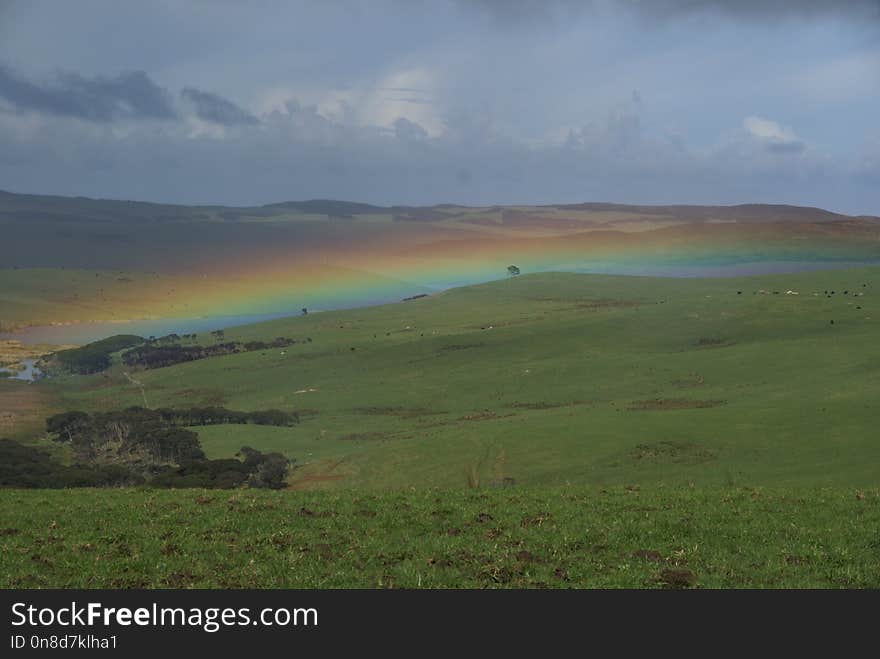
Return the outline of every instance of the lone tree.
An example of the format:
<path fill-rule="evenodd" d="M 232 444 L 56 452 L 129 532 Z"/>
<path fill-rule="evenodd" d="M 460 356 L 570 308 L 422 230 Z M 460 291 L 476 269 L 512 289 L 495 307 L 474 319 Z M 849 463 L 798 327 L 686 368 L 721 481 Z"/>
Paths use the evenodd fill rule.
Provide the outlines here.
<path fill-rule="evenodd" d="M 308 311 L 305 307 L 301 309 L 301 312 L 303 316 L 304 316 L 308 315 Z"/>
<path fill-rule="evenodd" d="M 518 266 L 514 265 L 509 265 L 507 268 L 508 275 L 515 276 L 520 274 L 520 270 Z"/>

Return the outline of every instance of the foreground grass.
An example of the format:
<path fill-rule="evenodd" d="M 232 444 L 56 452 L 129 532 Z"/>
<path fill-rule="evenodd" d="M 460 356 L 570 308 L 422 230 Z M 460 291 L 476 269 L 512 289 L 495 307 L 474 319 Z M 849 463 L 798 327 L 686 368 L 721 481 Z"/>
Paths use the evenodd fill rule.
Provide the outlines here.
<path fill-rule="evenodd" d="M 202 587 L 253 588 L 507 588 L 687 587 L 720 588 L 880 587 L 880 492 L 851 489 L 633 487 L 402 491 L 381 493 L 342 491 L 155 491 L 133 490 L 6 491 L 0 493 L 0 584 L 3 588 L 179 588 Z"/>

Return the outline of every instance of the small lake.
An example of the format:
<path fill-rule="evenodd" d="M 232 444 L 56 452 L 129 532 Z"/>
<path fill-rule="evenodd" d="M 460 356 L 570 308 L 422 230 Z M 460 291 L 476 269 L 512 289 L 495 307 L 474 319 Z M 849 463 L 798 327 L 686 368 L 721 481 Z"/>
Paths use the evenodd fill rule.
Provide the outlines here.
<path fill-rule="evenodd" d="M 35 359 L 31 358 L 21 360 L 24 369 L 17 372 L 13 372 L 0 370 L 0 375 L 6 373 L 8 378 L 17 380 L 21 380 L 31 382 L 36 380 L 43 376 L 43 372 L 35 366 Z"/>
<path fill-rule="evenodd" d="M 48 344 L 53 345 L 76 344 L 84 344 L 118 334 L 133 334 L 145 337 L 154 336 L 159 337 L 174 333 L 181 334 L 205 332 L 297 315 L 290 312 L 280 312 L 267 314 L 252 314 L 208 317 L 202 318 L 174 318 L 112 322 L 97 322 L 51 325 L 30 327 L 14 333 L 0 333 L 0 339 L 12 339 L 27 344 Z"/>
<path fill-rule="evenodd" d="M 728 278 L 763 275 L 781 274 L 854 268 L 879 265 L 878 261 L 865 262 L 831 261 L 760 261 L 758 262 L 746 262 L 690 265 L 685 263 L 669 264 L 631 264 L 623 265 L 612 262 L 595 262 L 584 265 L 575 265 L 559 270 L 582 273 L 680 278 Z"/>
<path fill-rule="evenodd" d="M 44 344 L 53 345 L 64 345 L 69 344 L 82 345 L 118 334 L 132 334 L 144 337 L 160 337 L 174 333 L 179 334 L 200 333 L 301 315 L 301 310 L 269 313 L 228 315 L 192 318 L 173 318 L 76 323 L 28 327 L 16 332 L 0 333 L 0 339 L 9 339 L 32 345 Z M 346 304 L 341 308 L 353 308 L 377 305 L 400 301 L 398 299 L 364 299 Z M 309 314 L 320 313 L 323 309 L 309 307 Z"/>

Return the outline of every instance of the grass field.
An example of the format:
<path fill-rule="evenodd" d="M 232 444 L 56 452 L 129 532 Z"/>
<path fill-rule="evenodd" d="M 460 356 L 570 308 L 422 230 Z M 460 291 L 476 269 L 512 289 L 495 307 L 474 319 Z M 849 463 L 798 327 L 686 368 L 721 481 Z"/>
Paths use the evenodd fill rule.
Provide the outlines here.
<path fill-rule="evenodd" d="M 880 491 L 852 489 L 726 488 L 576 488 L 468 490 L 424 490 L 392 493 L 326 492 L 81 490 L 63 491 L 5 491 L 0 512 L 0 586 L 7 588 L 40 587 L 83 588 L 305 588 L 628 587 L 633 588 L 880 587 Z"/>
<path fill-rule="evenodd" d="M 165 406 L 222 405 L 243 411 L 277 407 L 302 413 L 294 427 L 216 426 L 196 428 L 208 457 L 232 457 L 242 445 L 284 453 L 298 461 L 287 490 L 89 490 L 0 492 L 0 584 L 4 587 L 402 587 L 700 587 L 880 587 L 877 403 L 880 398 L 880 348 L 875 293 L 880 287 L 880 267 L 735 279 L 672 279 L 555 274 L 526 275 L 393 305 L 323 313 L 228 329 L 226 341 L 296 337 L 298 344 L 131 372 L 118 362 L 102 375 L 58 377 L 32 384 L 0 381 L 4 434 L 65 455 L 40 429 L 40 416 L 66 409 L 104 410 L 133 405 Z"/>
<path fill-rule="evenodd" d="M 628 483 L 874 486 L 880 450 L 875 427 L 880 388 L 880 350 L 875 292 L 880 288 L 880 268 L 767 277 L 703 280 L 552 274 L 523 276 L 393 305 L 310 315 L 227 330 L 227 339 L 244 340 L 290 336 L 304 341 L 288 348 L 238 354 L 136 373 L 150 406 L 219 405 L 246 410 L 274 407 L 301 411 L 303 422 L 292 428 L 217 426 L 198 429 L 210 457 L 232 456 L 242 445 L 285 452 L 302 466 L 292 476 L 293 487 L 393 488 L 415 486 L 460 487 L 475 479 L 483 484 L 512 478 L 520 485 L 613 484 Z M 111 409 L 143 403 L 143 393 L 115 366 L 105 375 L 62 378 L 34 385 L 62 409 Z"/>

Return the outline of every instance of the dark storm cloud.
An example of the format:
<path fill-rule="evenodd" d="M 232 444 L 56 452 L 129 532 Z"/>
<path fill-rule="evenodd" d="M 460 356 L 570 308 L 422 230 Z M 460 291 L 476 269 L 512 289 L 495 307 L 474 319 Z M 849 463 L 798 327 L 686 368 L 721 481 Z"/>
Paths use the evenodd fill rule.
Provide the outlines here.
<path fill-rule="evenodd" d="M 880 19 L 880 0 L 630 0 L 622 4 L 634 10 L 651 14 L 681 15 L 703 12 L 711 12 L 746 19 L 789 18 L 814 18 L 837 17 L 855 19 Z"/>
<path fill-rule="evenodd" d="M 98 122 L 108 122 L 123 118 L 137 118 L 168 119 L 177 116 L 168 92 L 151 80 L 144 71 L 136 71 L 123 73 L 113 77 L 102 77 L 88 78 L 75 73 L 61 73 L 49 84 L 30 81 L 0 65 L 0 97 L 17 111 L 34 111 Z"/>
<path fill-rule="evenodd" d="M 621 9 L 644 17 L 660 19 L 702 14 L 715 14 L 745 20 L 788 19 L 803 19 L 835 17 L 857 20 L 880 21 L 880 0 L 616 0 L 457 0 L 460 6 L 484 12 L 500 23 L 514 24 L 583 11 Z"/>
<path fill-rule="evenodd" d="M 394 134 L 397 139 L 405 141 L 424 140 L 428 138 L 428 134 L 423 127 L 418 124 L 401 117 L 393 122 L 393 128 Z"/>
<path fill-rule="evenodd" d="M 363 0 L 279 2 L 263 0 L 265 12 L 232 0 L 181 3 L 96 0 L 71 3 L 43 0 L 0 1 L 0 61 L 11 68 L 0 68 L 0 182 L 9 190 L 165 201 L 246 204 L 297 198 L 345 198 L 381 204 L 472 203 L 556 203 L 603 199 L 639 203 L 696 203 L 791 202 L 875 214 L 880 206 L 880 148 L 876 110 L 880 92 L 879 0 L 774 2 L 703 0 Z M 143 120 L 145 116 L 175 117 L 168 121 Z M 60 67 L 79 75 L 53 75 Z"/>
<path fill-rule="evenodd" d="M 259 123 L 258 119 L 231 101 L 219 95 L 192 88 L 185 88 L 181 94 L 184 99 L 193 105 L 197 116 L 203 120 L 227 126 L 236 125 L 253 125 Z"/>

